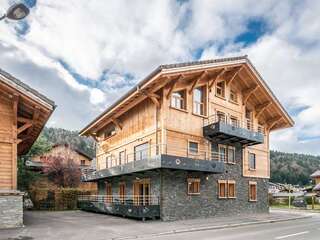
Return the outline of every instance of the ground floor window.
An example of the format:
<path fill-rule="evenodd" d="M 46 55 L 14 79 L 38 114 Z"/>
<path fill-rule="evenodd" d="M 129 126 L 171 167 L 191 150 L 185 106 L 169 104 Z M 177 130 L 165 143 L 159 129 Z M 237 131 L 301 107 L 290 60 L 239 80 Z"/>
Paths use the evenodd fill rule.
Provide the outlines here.
<path fill-rule="evenodd" d="M 249 201 L 257 201 L 257 183 L 255 182 L 251 182 L 250 180 L 249 185 Z"/>
<path fill-rule="evenodd" d="M 121 203 L 124 203 L 125 201 L 125 183 L 120 183 L 119 186 L 119 199 Z"/>
<path fill-rule="evenodd" d="M 200 179 L 198 178 L 188 178 L 188 195 L 199 195 L 200 193 Z"/>
<path fill-rule="evenodd" d="M 105 201 L 108 203 L 111 203 L 112 201 L 112 187 L 111 183 L 108 183 L 107 181 L 106 186 L 106 197 Z"/>
<path fill-rule="evenodd" d="M 236 198 L 236 182 L 233 180 L 218 180 L 218 197 L 221 199 L 232 198 Z"/>

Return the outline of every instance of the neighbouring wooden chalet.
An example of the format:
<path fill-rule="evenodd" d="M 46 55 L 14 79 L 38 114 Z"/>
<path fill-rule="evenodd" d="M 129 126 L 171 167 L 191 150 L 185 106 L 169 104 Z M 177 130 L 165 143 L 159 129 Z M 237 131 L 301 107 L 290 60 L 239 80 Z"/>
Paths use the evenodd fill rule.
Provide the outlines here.
<path fill-rule="evenodd" d="M 55 144 L 49 151 L 41 155 L 33 156 L 31 160 L 26 160 L 25 164 L 27 168 L 34 171 L 42 172 L 46 166 L 48 158 L 49 159 L 52 157 L 61 157 L 62 162 L 64 160 L 72 159 L 79 167 L 81 171 L 86 172 L 95 169 L 95 166 L 92 165 L 93 158 L 87 154 L 80 150 L 72 147 L 68 144 Z M 32 188 L 34 189 L 43 188 L 57 188 L 62 186 L 57 186 L 50 182 L 46 175 L 44 173 L 37 181 L 33 183 Z M 97 191 L 97 184 L 89 182 L 80 182 L 79 188 L 83 190 L 88 190 Z"/>
<path fill-rule="evenodd" d="M 318 196 L 320 196 L 320 170 L 315 171 L 312 175 L 311 173 L 311 178 L 314 182 L 315 186 L 313 189 L 313 191 L 317 193 Z"/>
<path fill-rule="evenodd" d="M 22 195 L 17 189 L 17 157 L 27 153 L 39 134 L 55 108 L 55 103 L 4 71 L 0 69 L 0 228 L 7 227 L 22 226 Z"/>
<path fill-rule="evenodd" d="M 94 137 L 97 142 L 97 171 L 85 176 L 82 181 L 93 181 L 98 182 L 99 197 L 93 196 L 84 196 L 78 200 L 83 209 L 126 216 L 146 218 L 151 217 L 159 217 L 163 220 L 170 220 L 214 216 L 223 216 L 246 213 L 268 212 L 268 180 L 270 176 L 269 141 L 269 132 L 293 126 L 293 121 L 252 64 L 246 56 L 164 65 L 160 66 L 105 111 L 81 131 L 81 135 Z"/>

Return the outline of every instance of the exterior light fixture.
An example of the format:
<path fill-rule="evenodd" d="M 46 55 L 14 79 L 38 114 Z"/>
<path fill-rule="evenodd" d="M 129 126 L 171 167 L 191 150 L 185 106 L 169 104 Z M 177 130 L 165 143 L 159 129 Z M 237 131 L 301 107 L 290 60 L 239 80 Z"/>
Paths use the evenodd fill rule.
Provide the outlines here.
<path fill-rule="evenodd" d="M 21 20 L 25 18 L 29 13 L 30 11 L 28 7 L 22 3 L 17 3 L 13 5 L 12 5 L 3 16 L 0 17 L 0 21 L 6 18 L 10 19 L 11 20 Z"/>

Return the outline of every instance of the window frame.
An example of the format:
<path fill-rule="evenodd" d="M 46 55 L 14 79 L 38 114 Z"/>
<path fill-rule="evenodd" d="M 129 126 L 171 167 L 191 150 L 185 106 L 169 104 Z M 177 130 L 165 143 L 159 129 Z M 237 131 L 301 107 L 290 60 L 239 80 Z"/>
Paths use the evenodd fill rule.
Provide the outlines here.
<path fill-rule="evenodd" d="M 80 161 L 80 166 L 85 166 L 86 164 L 86 160 L 82 159 Z"/>
<path fill-rule="evenodd" d="M 250 171 L 255 171 L 257 168 L 257 166 L 256 153 L 255 153 L 248 151 L 248 167 Z M 252 168 L 251 164 L 251 160 L 250 156 L 254 155 L 252 156 L 254 156 L 254 168 Z"/>
<path fill-rule="evenodd" d="M 249 202 L 257 202 L 257 182 L 253 181 L 249 181 L 248 187 L 249 186 L 248 192 Z M 255 186 L 255 193 L 254 198 L 252 198 L 253 194 L 252 196 L 252 191 L 251 187 L 254 186 Z"/>
<path fill-rule="evenodd" d="M 183 89 L 179 90 L 173 91 L 170 97 L 170 107 L 174 109 L 185 111 L 187 111 L 187 89 Z M 173 105 L 173 101 L 174 99 L 176 100 L 178 99 L 182 100 L 182 108 L 180 108 L 176 106 Z M 174 94 L 176 93 L 180 93 L 178 92 L 183 92 L 183 97 L 175 97 Z"/>
<path fill-rule="evenodd" d="M 229 97 L 229 101 L 232 103 L 237 104 L 239 103 L 239 100 L 238 91 L 234 90 L 235 89 L 230 89 Z M 231 96 L 233 95 L 235 96 L 235 100 L 233 100 Z"/>
<path fill-rule="evenodd" d="M 225 112 L 218 110 L 216 111 L 217 121 L 217 122 L 221 122 L 225 124 L 227 123 L 227 114 Z"/>
<path fill-rule="evenodd" d="M 144 158 L 137 159 L 136 154 L 137 152 L 141 152 L 145 150 L 146 150 L 147 155 L 147 159 L 150 155 L 150 142 L 148 141 L 143 143 L 142 143 L 134 146 L 134 161 L 145 160 Z M 144 149 L 137 151 L 136 152 L 136 148 L 142 146 L 142 145 L 146 145 L 147 147 Z M 140 157 L 142 156 L 140 153 Z"/>
<path fill-rule="evenodd" d="M 228 187 L 227 180 L 218 180 L 218 198 L 221 199 L 227 199 L 228 197 Z M 221 195 L 221 187 L 222 183 L 224 186 L 224 196 Z"/>
<path fill-rule="evenodd" d="M 118 164 L 121 165 L 126 164 L 126 149 L 125 149 L 121 151 L 120 150 L 118 158 L 119 160 Z M 124 159 L 122 159 L 122 155 L 120 154 L 125 154 L 123 155 Z"/>
<path fill-rule="evenodd" d="M 233 146 L 227 146 L 227 160 L 228 164 L 236 164 L 236 148 Z M 229 150 L 232 150 L 233 152 L 233 161 L 230 161 L 229 154 Z"/>
<path fill-rule="evenodd" d="M 218 145 L 219 161 L 221 162 L 228 163 L 228 146 L 223 144 L 218 144 Z M 223 148 L 225 149 L 224 158 L 223 160 L 221 157 L 221 150 L 219 149 Z"/>
<path fill-rule="evenodd" d="M 207 116 L 207 102 L 208 96 L 207 89 L 207 85 L 202 85 L 193 89 L 192 94 L 192 112 L 194 115 L 203 116 Z M 196 90 L 198 90 L 201 89 L 201 98 L 202 102 L 195 101 L 195 97 L 194 95 Z M 195 104 L 201 105 L 200 106 L 200 113 L 196 112 L 195 109 Z M 202 109 L 202 114 L 201 112 Z"/>
<path fill-rule="evenodd" d="M 228 198 L 231 199 L 235 199 L 236 197 L 236 181 L 232 180 L 228 180 L 227 182 L 228 190 L 227 188 Z M 233 196 L 230 196 L 230 185 L 233 185 Z"/>
<path fill-rule="evenodd" d="M 113 194 L 112 189 L 112 183 L 108 182 L 105 182 L 106 194 L 106 200 L 105 198 L 106 203 L 112 203 Z"/>
<path fill-rule="evenodd" d="M 188 154 L 193 155 L 199 155 L 199 145 L 200 145 L 198 141 L 192 140 L 188 140 Z M 190 143 L 194 143 L 197 144 L 197 152 L 192 152 L 190 147 Z"/>
<path fill-rule="evenodd" d="M 190 195 L 200 195 L 200 184 L 201 182 L 200 178 L 188 178 L 187 181 L 187 194 Z M 197 188 L 193 188 L 195 187 L 194 185 L 192 189 L 192 193 L 190 190 L 191 185 L 193 185 L 193 184 L 197 184 L 196 187 Z M 194 192 L 195 189 L 198 191 Z"/>
<path fill-rule="evenodd" d="M 225 99 L 226 93 L 226 82 L 224 81 L 219 81 L 221 82 L 217 82 L 216 85 L 215 92 L 215 96 L 221 98 Z M 223 83 L 223 87 L 219 87 L 221 86 L 217 85 L 221 83 Z M 218 93 L 218 90 L 221 90 L 221 94 Z"/>

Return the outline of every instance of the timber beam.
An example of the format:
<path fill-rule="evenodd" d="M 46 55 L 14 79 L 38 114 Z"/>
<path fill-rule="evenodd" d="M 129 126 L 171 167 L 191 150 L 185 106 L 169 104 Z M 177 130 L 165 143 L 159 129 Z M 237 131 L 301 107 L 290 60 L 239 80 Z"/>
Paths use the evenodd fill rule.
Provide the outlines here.
<path fill-rule="evenodd" d="M 256 114 L 255 115 L 256 118 L 260 118 L 259 117 L 268 107 L 272 105 L 272 102 L 268 101 L 269 102 L 266 102 L 255 107 Z"/>
<path fill-rule="evenodd" d="M 226 68 L 222 68 L 222 69 L 219 70 L 221 71 L 218 71 L 217 75 L 211 79 L 209 81 L 209 89 L 211 89 L 216 81 L 220 78 L 221 78 L 221 77 L 227 70 Z"/>
<path fill-rule="evenodd" d="M 207 71 L 203 71 L 200 75 L 200 76 L 194 79 L 191 86 L 189 90 L 189 94 L 191 94 L 193 90 L 194 90 L 196 86 L 199 82 L 200 80 L 204 79 L 207 75 Z"/>
<path fill-rule="evenodd" d="M 268 126 L 267 129 L 269 131 L 280 121 L 284 118 L 281 116 L 278 117 L 275 117 L 268 120 L 267 123 Z"/>
<path fill-rule="evenodd" d="M 236 77 L 241 71 L 244 67 L 242 66 L 238 68 L 231 77 L 230 79 L 226 80 L 226 85 L 228 86 Z"/>
<path fill-rule="evenodd" d="M 25 124 L 18 128 L 17 131 L 17 135 L 21 133 L 32 126 L 34 124 L 32 123 L 25 123 Z"/>
<path fill-rule="evenodd" d="M 180 74 L 182 75 L 180 75 L 170 83 L 169 89 L 167 94 L 166 97 L 168 99 L 170 98 L 174 88 L 175 88 L 176 85 L 178 81 L 184 78 L 184 75 Z"/>
<path fill-rule="evenodd" d="M 33 120 L 31 119 L 26 118 L 22 117 L 17 117 L 17 121 L 21 123 L 32 123 Z"/>
<path fill-rule="evenodd" d="M 121 131 L 123 127 L 123 126 L 121 122 L 120 123 L 119 119 L 113 118 L 111 120 Z"/>
<path fill-rule="evenodd" d="M 243 96 L 243 105 L 246 105 L 247 102 L 250 97 L 259 87 L 260 86 L 256 85 L 254 86 L 253 86 L 247 89 L 242 92 Z"/>

